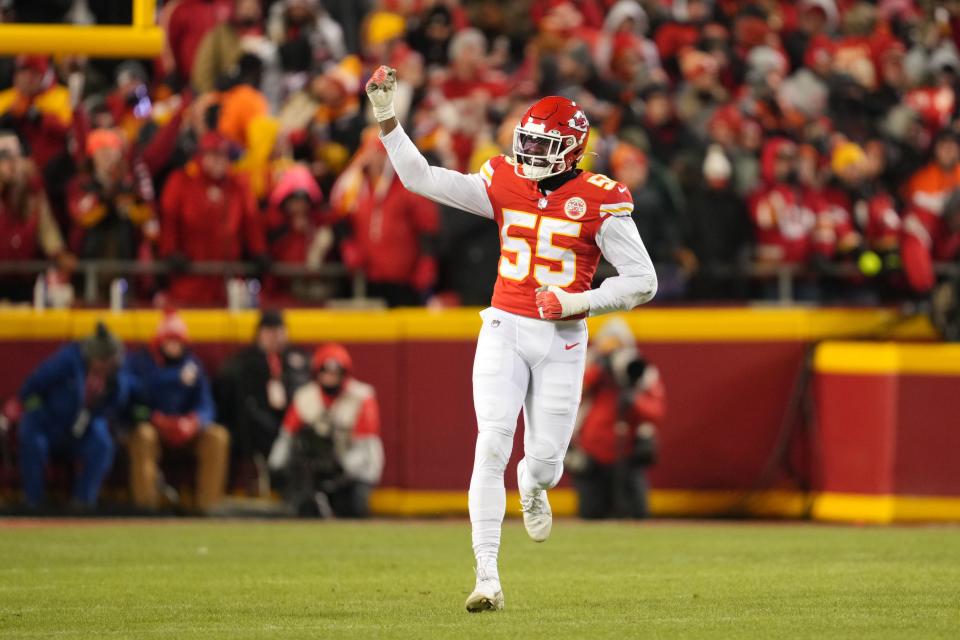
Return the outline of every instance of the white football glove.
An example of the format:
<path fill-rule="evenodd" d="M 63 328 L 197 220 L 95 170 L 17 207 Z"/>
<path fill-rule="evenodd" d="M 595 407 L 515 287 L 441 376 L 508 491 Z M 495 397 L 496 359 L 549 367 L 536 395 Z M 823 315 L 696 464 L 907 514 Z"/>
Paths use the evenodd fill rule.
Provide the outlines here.
<path fill-rule="evenodd" d="M 381 65 L 366 84 L 366 92 L 373 106 L 374 116 L 379 123 L 395 117 L 394 103 L 394 97 L 396 90 L 396 69 Z"/>

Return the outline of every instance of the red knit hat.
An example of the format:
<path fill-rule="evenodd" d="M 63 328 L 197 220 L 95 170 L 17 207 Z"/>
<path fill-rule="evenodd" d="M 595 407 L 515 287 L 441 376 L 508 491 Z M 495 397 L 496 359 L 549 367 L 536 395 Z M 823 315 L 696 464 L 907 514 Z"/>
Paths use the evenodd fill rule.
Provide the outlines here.
<path fill-rule="evenodd" d="M 322 369 L 328 361 L 334 361 L 348 376 L 353 366 L 352 359 L 346 348 L 337 343 L 327 343 L 319 346 L 315 351 L 311 363 L 311 371 L 316 372 Z"/>
<path fill-rule="evenodd" d="M 88 156 L 91 156 L 100 149 L 105 148 L 123 149 L 123 139 L 114 129 L 101 128 L 92 130 L 87 136 L 86 143 L 86 152 Z"/>
<path fill-rule="evenodd" d="M 228 154 L 230 149 L 230 143 L 225 137 L 216 132 L 211 131 L 204 134 L 200 139 L 197 150 L 197 154 L 216 152 Z"/>
<path fill-rule="evenodd" d="M 34 71 L 43 76 L 49 69 L 49 61 L 46 56 L 34 55 L 28 55 L 24 54 L 17 57 L 15 61 L 15 67 L 17 71 L 29 69 Z"/>

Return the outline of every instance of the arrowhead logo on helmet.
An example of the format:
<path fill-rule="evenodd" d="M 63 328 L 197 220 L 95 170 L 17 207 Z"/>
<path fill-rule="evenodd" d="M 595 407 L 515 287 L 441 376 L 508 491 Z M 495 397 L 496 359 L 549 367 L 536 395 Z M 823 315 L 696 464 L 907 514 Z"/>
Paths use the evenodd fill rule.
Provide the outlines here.
<path fill-rule="evenodd" d="M 537 181 L 569 171 L 582 159 L 589 134 L 589 122 L 582 110 L 575 102 L 563 97 L 548 96 L 533 104 L 523 115 L 514 132 L 513 146 L 515 163 L 514 170 L 518 176 Z"/>

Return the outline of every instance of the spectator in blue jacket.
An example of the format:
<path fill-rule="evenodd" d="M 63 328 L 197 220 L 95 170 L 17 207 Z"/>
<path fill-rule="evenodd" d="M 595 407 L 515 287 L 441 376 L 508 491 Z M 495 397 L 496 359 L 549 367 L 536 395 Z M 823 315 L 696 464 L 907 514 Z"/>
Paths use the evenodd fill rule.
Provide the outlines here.
<path fill-rule="evenodd" d="M 197 464 L 194 506 L 198 512 L 207 512 L 221 502 L 225 489 L 230 438 L 227 429 L 214 423 L 215 411 L 209 380 L 198 358 L 190 351 L 186 324 L 178 314 L 169 311 L 164 317 L 152 342 L 129 358 L 128 369 L 134 381 L 134 412 L 137 422 L 128 442 L 130 461 L 130 487 L 134 504 L 140 508 L 154 510 L 160 506 L 159 475 L 158 465 L 163 451 L 187 450 L 195 456 Z"/>
<path fill-rule="evenodd" d="M 102 483 L 113 463 L 114 445 L 107 421 L 126 405 L 130 387 L 129 380 L 121 367 L 123 356 L 122 343 L 100 322 L 92 336 L 82 341 L 67 344 L 47 359 L 28 377 L 19 393 L 23 408 L 19 429 L 20 464 L 27 504 L 34 509 L 44 504 L 46 466 L 52 452 L 65 453 L 79 465 L 74 483 L 72 506 L 80 511 L 95 508 Z"/>

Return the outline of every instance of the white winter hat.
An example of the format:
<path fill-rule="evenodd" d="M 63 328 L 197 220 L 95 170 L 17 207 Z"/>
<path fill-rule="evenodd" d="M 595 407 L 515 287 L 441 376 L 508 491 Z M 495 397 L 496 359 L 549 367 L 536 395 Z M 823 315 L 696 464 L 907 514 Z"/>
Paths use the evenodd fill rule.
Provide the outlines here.
<path fill-rule="evenodd" d="M 713 181 L 724 181 L 729 179 L 732 173 L 732 166 L 719 144 L 712 144 L 708 149 L 703 166 L 703 173 L 706 179 Z"/>

